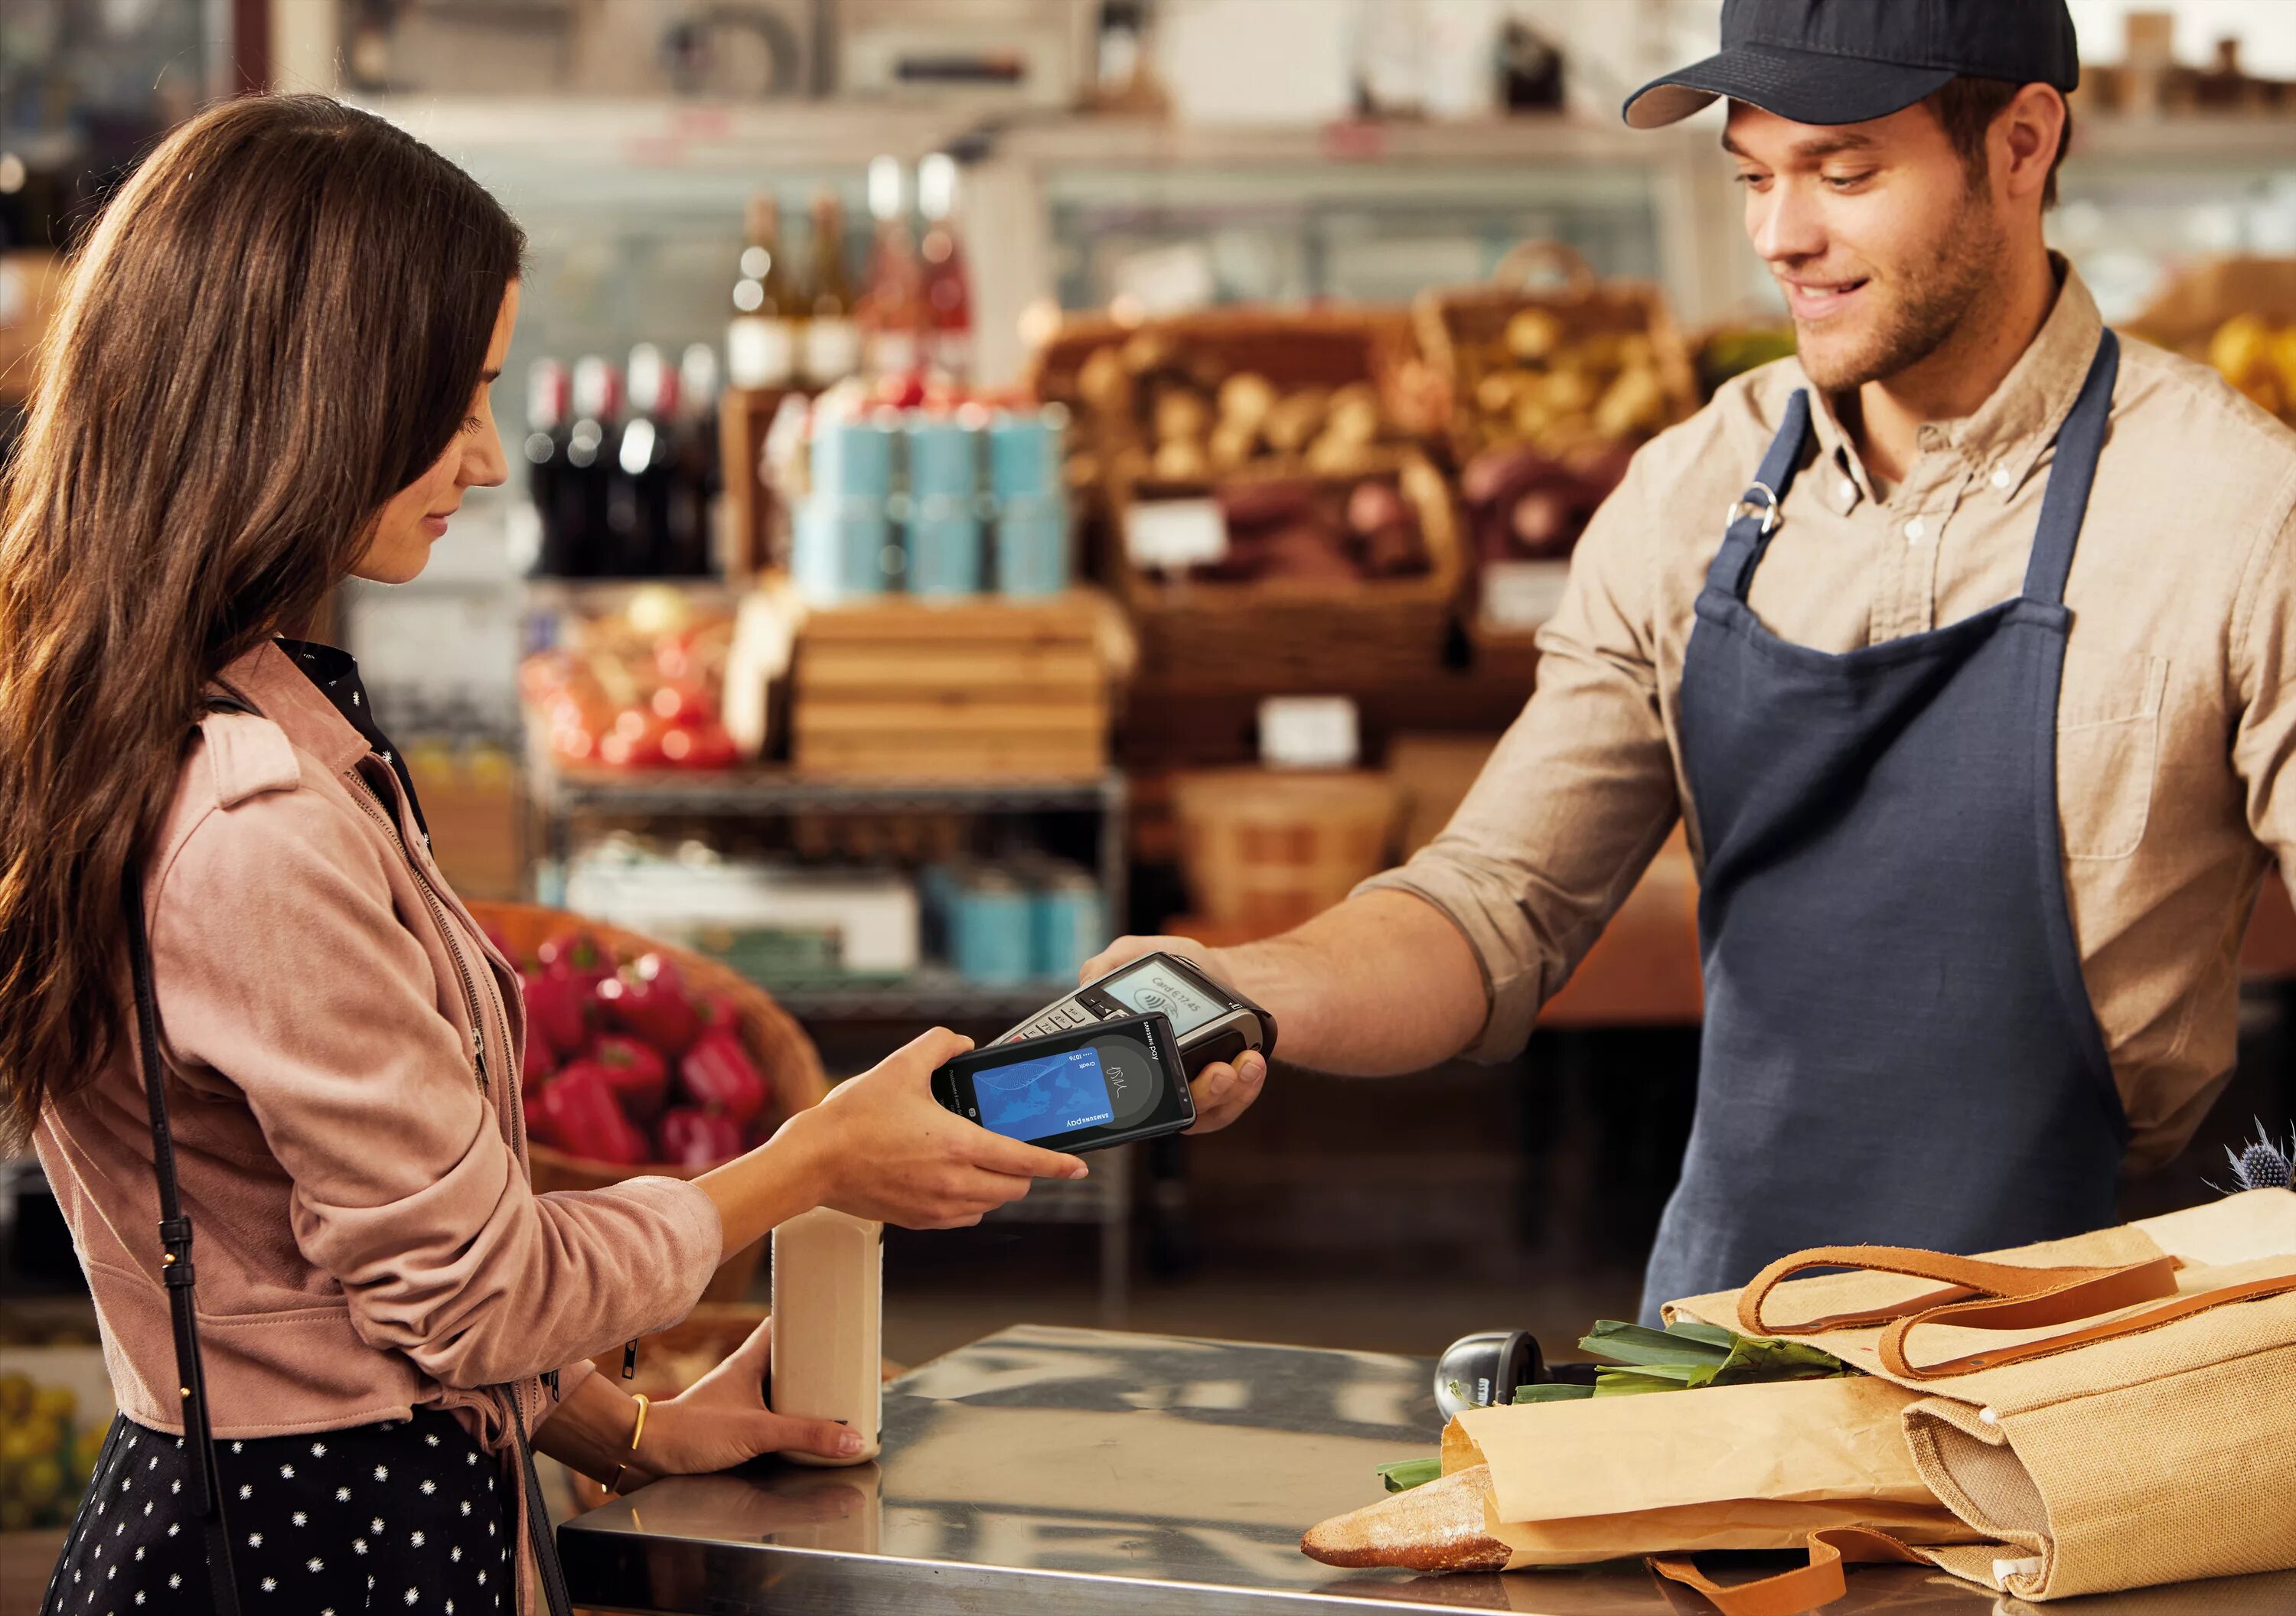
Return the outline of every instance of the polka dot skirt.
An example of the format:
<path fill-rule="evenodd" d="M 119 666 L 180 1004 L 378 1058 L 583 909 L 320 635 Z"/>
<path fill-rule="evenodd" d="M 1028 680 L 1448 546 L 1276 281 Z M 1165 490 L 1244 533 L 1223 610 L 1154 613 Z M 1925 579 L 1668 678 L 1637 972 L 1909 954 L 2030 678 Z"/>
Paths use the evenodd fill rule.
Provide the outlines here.
<path fill-rule="evenodd" d="M 220 1441 L 219 1460 L 241 1604 L 249 1616 L 348 1616 L 351 1612 L 486 1616 L 515 1610 L 515 1498 L 509 1481 L 451 1416 L 428 1409 L 405 1420 L 309 1435 Z M 192 1461 L 181 1439 L 115 1419 L 47 1593 L 42 1616 L 135 1616 L 139 1612 L 207 1612 L 212 1608 L 202 1522 L 191 1511 Z"/>

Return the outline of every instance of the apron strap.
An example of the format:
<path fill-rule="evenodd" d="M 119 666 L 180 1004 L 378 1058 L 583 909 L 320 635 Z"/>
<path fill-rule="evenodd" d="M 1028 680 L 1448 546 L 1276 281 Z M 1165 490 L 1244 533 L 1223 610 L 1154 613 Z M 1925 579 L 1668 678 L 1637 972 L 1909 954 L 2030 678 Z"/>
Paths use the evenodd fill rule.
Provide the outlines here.
<path fill-rule="evenodd" d="M 1784 419 L 1759 469 L 1756 481 L 1729 512 L 1725 540 L 1707 575 L 1707 586 L 1742 600 L 1770 537 L 1780 522 L 1782 502 L 1796 477 L 1811 417 L 1808 390 L 1797 389 L 1789 399 Z"/>
<path fill-rule="evenodd" d="M 2059 430 L 2045 497 L 2022 592 L 2025 599 L 2053 604 L 2061 604 L 2108 425 L 2118 362 L 2118 340 L 2109 329 L 2102 333 L 2097 350 L 2077 400 Z"/>

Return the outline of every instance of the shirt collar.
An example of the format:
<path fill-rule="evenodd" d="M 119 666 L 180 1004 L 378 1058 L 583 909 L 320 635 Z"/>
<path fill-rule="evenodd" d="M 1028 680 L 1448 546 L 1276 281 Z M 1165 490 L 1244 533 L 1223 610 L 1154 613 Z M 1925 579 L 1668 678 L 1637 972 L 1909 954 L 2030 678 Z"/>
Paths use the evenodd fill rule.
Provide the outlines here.
<path fill-rule="evenodd" d="M 275 641 L 267 640 L 226 665 L 217 681 L 244 697 L 266 718 L 279 725 L 293 744 L 321 760 L 330 771 L 340 773 L 356 767 L 370 750 L 369 743 Z"/>
<path fill-rule="evenodd" d="M 2040 331 L 1991 396 L 1969 417 L 1937 425 L 1943 437 L 1937 445 L 1965 461 L 1973 475 L 2006 477 L 1996 482 L 2005 495 L 2022 484 L 2051 445 L 2074 404 L 2094 358 L 2103 327 L 2095 301 L 2077 271 L 2062 255 L 2050 254 L 2061 286 L 2054 304 Z M 1810 388 L 1816 404 L 1811 415 L 1821 461 L 1847 477 L 1862 499 L 1876 498 L 1871 478 L 1841 423 L 1833 397 Z M 1844 510 L 1857 500 L 1838 500 L 1830 489 L 1828 500 Z"/>

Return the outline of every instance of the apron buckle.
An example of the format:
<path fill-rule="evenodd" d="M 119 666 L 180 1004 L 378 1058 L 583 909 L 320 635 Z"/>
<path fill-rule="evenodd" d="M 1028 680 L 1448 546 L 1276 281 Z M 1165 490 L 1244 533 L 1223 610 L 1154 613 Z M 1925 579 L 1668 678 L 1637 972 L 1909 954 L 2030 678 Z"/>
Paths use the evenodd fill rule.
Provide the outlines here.
<path fill-rule="evenodd" d="M 1758 536 L 1767 537 L 1774 531 L 1779 522 L 1779 500 L 1777 494 L 1765 484 L 1757 481 L 1736 501 L 1730 505 L 1726 515 L 1726 526 L 1734 525 L 1741 519 L 1759 517 Z"/>

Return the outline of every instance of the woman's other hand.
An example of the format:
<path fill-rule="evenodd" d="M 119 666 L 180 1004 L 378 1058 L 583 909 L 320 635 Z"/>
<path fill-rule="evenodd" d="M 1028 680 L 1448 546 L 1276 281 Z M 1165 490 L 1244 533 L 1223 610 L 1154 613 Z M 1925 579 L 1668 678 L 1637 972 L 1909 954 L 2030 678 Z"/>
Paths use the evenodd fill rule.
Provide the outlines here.
<path fill-rule="evenodd" d="M 1081 1179 L 1089 1171 L 1081 1160 L 1002 1137 L 954 1114 L 933 1099 L 930 1077 L 942 1064 L 974 1047 L 970 1040 L 938 1028 L 912 1041 L 870 1071 L 840 1084 L 821 1104 L 791 1118 L 781 1132 L 805 1142 L 820 1175 L 821 1203 L 853 1215 L 914 1228 L 945 1228 L 975 1225 L 986 1212 L 1025 1196 L 1034 1178 Z"/>
<path fill-rule="evenodd" d="M 770 1360 L 771 1319 L 766 1321 L 731 1355 L 678 1397 L 652 1405 L 632 1469 L 650 1475 L 704 1473 L 726 1469 L 767 1452 L 800 1451 L 833 1458 L 849 1458 L 861 1449 L 861 1436 L 833 1421 L 788 1416 L 772 1412 L 765 1404 L 765 1384 Z M 626 1478 L 623 1491 L 636 1483 Z"/>

